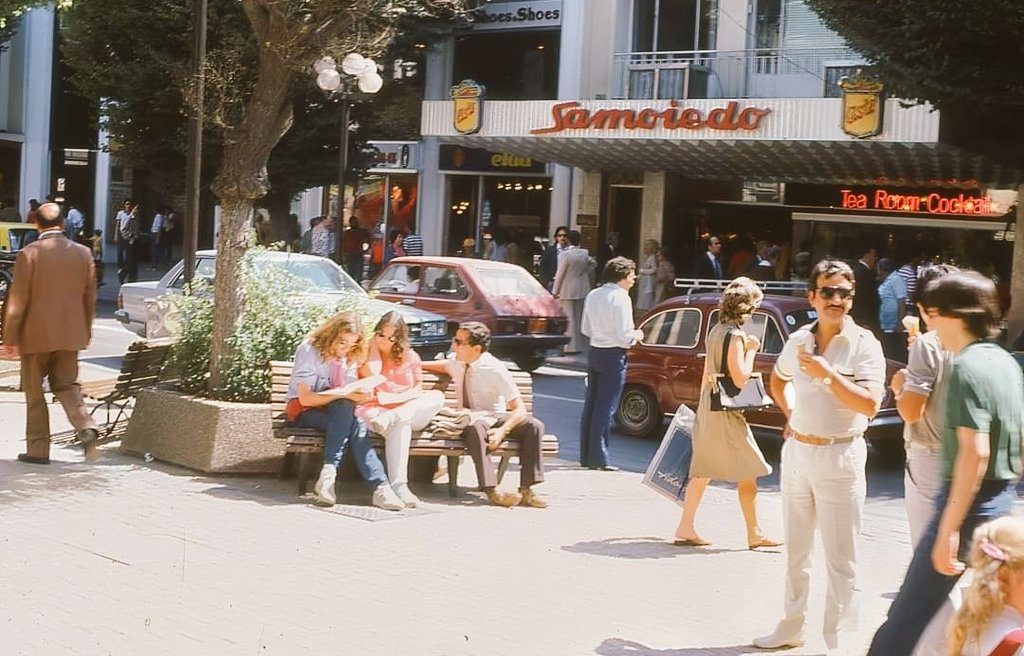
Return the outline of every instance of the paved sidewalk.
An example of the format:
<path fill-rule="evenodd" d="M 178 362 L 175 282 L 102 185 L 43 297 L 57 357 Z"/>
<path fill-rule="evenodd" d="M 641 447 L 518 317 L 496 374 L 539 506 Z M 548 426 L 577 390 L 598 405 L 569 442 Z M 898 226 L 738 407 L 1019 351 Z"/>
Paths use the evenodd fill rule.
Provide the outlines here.
<path fill-rule="evenodd" d="M 97 465 L 83 464 L 80 450 L 54 448 L 54 465 L 38 468 L 13 461 L 21 446 L 24 407 L 19 394 L 0 393 L 0 652 L 5 655 L 217 655 L 385 654 L 518 656 L 560 654 L 715 656 L 755 653 L 750 638 L 769 631 L 782 610 L 783 553 L 747 551 L 734 492 L 709 488 L 698 522 L 715 545 L 702 551 L 668 545 L 679 511 L 640 485 L 640 474 L 595 472 L 557 463 L 542 490 L 553 506 L 547 510 L 493 508 L 469 490 L 453 501 L 439 482 L 424 492 L 425 508 L 402 514 L 363 508 L 370 495 L 353 481 L 335 510 L 318 509 L 295 497 L 293 482 L 267 478 L 212 478 L 163 464 L 124 457 L 111 444 Z M 898 584 L 909 555 L 905 523 L 877 518 L 866 521 L 862 555 L 862 631 L 847 640 L 841 653 L 862 653 Z M 809 645 L 790 654 L 823 654 L 820 626 L 825 576 L 820 558 L 814 562 Z M 766 533 L 780 536 L 781 518 L 778 495 L 762 494 L 760 508 Z M 61 412 L 54 406 L 54 431 L 68 428 Z M 460 474 L 467 484 L 475 479 L 469 468 Z"/>

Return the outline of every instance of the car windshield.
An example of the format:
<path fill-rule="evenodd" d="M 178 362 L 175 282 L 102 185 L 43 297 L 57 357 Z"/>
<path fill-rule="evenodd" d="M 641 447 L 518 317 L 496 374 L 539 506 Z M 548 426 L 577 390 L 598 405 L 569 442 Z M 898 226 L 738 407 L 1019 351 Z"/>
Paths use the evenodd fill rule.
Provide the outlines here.
<path fill-rule="evenodd" d="M 785 321 L 787 325 L 787 329 L 790 334 L 801 327 L 810 323 L 817 319 L 815 310 L 809 308 L 788 312 L 785 316 Z"/>
<path fill-rule="evenodd" d="M 540 298 L 548 294 L 547 290 L 534 278 L 523 269 L 519 267 L 505 267 L 499 268 L 481 267 L 474 270 L 474 275 L 478 280 L 485 294 L 489 296 L 512 296 L 528 298 Z"/>
<path fill-rule="evenodd" d="M 255 258 L 254 267 L 258 271 L 271 267 L 283 269 L 289 273 L 302 279 L 303 283 L 309 286 L 308 291 L 319 292 L 328 292 L 337 291 L 362 294 L 366 292 L 337 265 L 326 259 L 289 258 L 285 259 Z"/>

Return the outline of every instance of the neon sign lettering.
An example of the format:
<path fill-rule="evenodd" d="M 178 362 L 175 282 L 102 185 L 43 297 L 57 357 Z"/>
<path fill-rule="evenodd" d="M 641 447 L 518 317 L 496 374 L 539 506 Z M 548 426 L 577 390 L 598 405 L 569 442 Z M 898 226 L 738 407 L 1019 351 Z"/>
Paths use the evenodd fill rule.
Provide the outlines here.
<path fill-rule="evenodd" d="M 712 109 L 705 115 L 696 108 L 680 108 L 677 101 L 671 100 L 668 108 L 661 110 L 646 108 L 640 110 L 626 109 L 608 109 L 592 110 L 584 108 L 576 101 L 559 103 L 552 106 L 552 126 L 531 129 L 531 135 L 550 134 L 573 130 L 599 130 L 606 129 L 653 130 L 659 127 L 671 130 L 680 128 L 694 130 L 705 128 L 716 130 L 731 131 L 743 130 L 752 131 L 758 129 L 763 118 L 772 111 L 767 108 L 746 107 L 741 110 L 737 102 L 731 101 L 726 106 Z"/>
<path fill-rule="evenodd" d="M 924 212 L 932 214 L 955 215 L 985 215 L 992 214 L 992 199 L 987 196 L 969 196 L 962 193 L 955 196 L 946 196 L 936 192 L 923 195 L 896 194 L 884 189 L 877 189 L 872 194 L 858 193 L 844 188 L 841 192 L 841 205 L 843 209 L 868 209 L 909 212 Z"/>

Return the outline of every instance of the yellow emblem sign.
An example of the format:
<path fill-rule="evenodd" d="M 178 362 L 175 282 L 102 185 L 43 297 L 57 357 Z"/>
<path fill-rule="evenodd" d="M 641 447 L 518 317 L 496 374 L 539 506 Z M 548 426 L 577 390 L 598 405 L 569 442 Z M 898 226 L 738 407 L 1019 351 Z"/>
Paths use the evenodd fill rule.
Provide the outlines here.
<path fill-rule="evenodd" d="M 486 92 L 485 87 L 471 80 L 464 80 L 457 85 L 450 88 L 450 94 L 454 103 L 453 114 L 454 129 L 461 134 L 474 134 L 482 128 L 482 110 L 484 97 Z"/>
<path fill-rule="evenodd" d="M 838 82 L 842 92 L 842 114 L 841 127 L 844 132 L 856 138 L 864 138 L 879 135 L 883 130 L 884 84 L 859 74 L 853 77 L 844 77 Z"/>

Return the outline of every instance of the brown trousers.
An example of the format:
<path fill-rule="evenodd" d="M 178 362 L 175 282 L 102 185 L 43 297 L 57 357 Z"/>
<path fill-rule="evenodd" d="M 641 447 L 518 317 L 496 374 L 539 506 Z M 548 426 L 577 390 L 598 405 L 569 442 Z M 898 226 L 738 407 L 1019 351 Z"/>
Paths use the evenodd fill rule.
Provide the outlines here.
<path fill-rule="evenodd" d="M 50 435 L 49 410 L 43 389 L 43 379 L 48 378 L 50 389 L 62 405 L 67 417 L 76 430 L 97 426 L 85 407 L 78 381 L 78 351 L 56 351 L 21 355 L 21 379 L 26 401 L 26 435 L 28 455 L 48 458 L 50 449 Z"/>
<path fill-rule="evenodd" d="M 542 461 L 542 442 L 545 429 L 543 422 L 531 416 L 511 430 L 506 439 L 514 439 L 520 442 L 519 456 L 521 472 L 520 488 L 526 488 L 544 481 L 544 473 Z M 486 490 L 497 486 L 497 476 L 494 464 L 487 452 L 487 424 L 478 420 L 463 430 L 463 437 L 474 463 L 480 487 Z"/>

